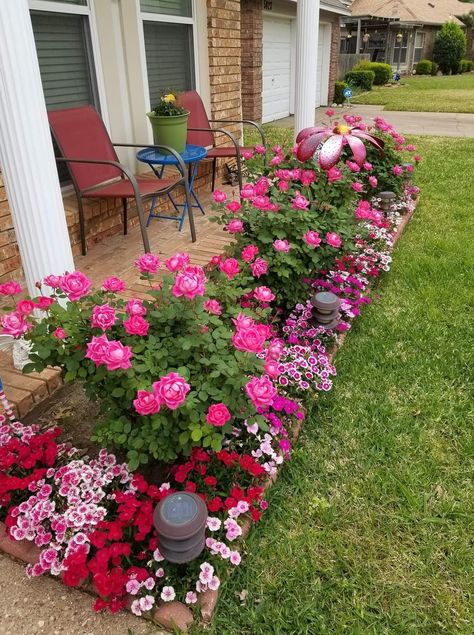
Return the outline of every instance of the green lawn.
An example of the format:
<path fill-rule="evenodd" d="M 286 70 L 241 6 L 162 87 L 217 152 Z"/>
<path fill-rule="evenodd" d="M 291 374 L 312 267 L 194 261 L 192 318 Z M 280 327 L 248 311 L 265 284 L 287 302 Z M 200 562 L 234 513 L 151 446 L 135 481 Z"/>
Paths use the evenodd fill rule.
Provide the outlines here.
<path fill-rule="evenodd" d="M 474 113 L 474 73 L 467 73 L 462 75 L 433 77 L 425 76 L 402 78 L 403 86 L 383 87 L 374 87 L 370 92 L 354 97 L 353 103 L 360 104 L 384 105 L 386 110 L 428 112 L 455 112 Z"/>
<path fill-rule="evenodd" d="M 194 633 L 213 635 L 411 635 L 472 634 L 474 621 L 474 567 L 473 552 L 474 518 L 474 417 L 472 388 L 474 232 L 472 207 L 474 162 L 474 140 L 430 138 L 415 139 L 424 158 L 419 176 L 423 194 L 417 213 L 396 248 L 393 271 L 379 285 L 380 299 L 364 311 L 337 357 L 338 376 L 333 392 L 320 398 L 307 419 L 294 456 L 271 491 L 271 510 L 246 543 L 246 560 L 224 586 L 214 623 L 210 628 L 195 627 Z"/>

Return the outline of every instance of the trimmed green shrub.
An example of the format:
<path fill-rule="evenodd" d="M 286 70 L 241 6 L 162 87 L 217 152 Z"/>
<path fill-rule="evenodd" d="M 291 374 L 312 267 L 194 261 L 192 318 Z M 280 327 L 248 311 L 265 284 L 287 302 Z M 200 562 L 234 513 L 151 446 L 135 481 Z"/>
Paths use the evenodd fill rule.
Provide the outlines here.
<path fill-rule="evenodd" d="M 455 73 L 459 72 L 459 64 L 466 51 L 466 36 L 462 28 L 458 25 L 451 22 L 446 22 L 442 27 L 435 40 L 433 55 L 434 59 L 438 64 L 443 74 Z"/>
<path fill-rule="evenodd" d="M 419 61 L 416 66 L 416 74 L 419 75 L 432 75 L 433 63 L 429 60 L 424 59 L 424 60 Z"/>
<path fill-rule="evenodd" d="M 343 93 L 345 89 L 349 87 L 349 86 L 346 82 L 342 81 L 336 81 L 335 84 L 334 102 L 337 104 L 341 104 L 344 103 L 345 99 Z"/>
<path fill-rule="evenodd" d="M 432 63 L 432 67 L 431 74 L 432 76 L 436 76 L 438 72 L 439 68 L 438 64 L 437 63 L 433 61 Z"/>
<path fill-rule="evenodd" d="M 474 63 L 470 60 L 461 60 L 460 65 L 460 72 L 462 73 L 471 72 L 473 68 Z"/>
<path fill-rule="evenodd" d="M 369 71 L 373 71 L 375 75 L 373 85 L 382 85 L 386 84 L 391 80 L 392 76 L 392 67 L 388 64 L 375 62 L 371 62 L 367 60 L 361 60 L 352 70 L 356 71 L 360 70 Z"/>
<path fill-rule="evenodd" d="M 347 72 L 345 78 L 349 85 L 360 88 L 364 90 L 371 91 L 374 82 L 375 76 L 374 71 L 368 70 L 354 70 Z"/>

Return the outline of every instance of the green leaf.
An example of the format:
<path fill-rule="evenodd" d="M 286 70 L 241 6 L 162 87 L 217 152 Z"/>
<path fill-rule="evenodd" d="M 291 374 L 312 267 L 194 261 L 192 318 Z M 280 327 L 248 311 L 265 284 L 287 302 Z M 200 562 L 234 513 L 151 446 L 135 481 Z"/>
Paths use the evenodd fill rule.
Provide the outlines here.
<path fill-rule="evenodd" d="M 196 428 L 192 430 L 191 435 L 192 440 L 196 442 L 200 441 L 202 436 L 202 432 L 200 428 Z"/>

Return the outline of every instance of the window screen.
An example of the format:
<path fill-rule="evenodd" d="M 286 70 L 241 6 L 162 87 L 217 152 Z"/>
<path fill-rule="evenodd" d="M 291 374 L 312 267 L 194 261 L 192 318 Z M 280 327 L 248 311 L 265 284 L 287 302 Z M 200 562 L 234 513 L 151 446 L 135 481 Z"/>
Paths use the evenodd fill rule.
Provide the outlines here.
<path fill-rule="evenodd" d="M 48 110 L 76 107 L 81 105 L 94 104 L 98 109 L 98 102 L 94 71 L 93 67 L 87 16 L 57 13 L 39 12 L 32 12 L 31 17 L 46 105 Z M 70 181 L 66 166 L 58 163 L 58 169 L 60 180 L 63 185 Z"/>
<path fill-rule="evenodd" d="M 162 91 L 170 89 L 178 91 L 193 90 L 195 86 L 192 26 L 185 24 L 175 24 L 155 22 L 144 22 L 144 34 L 147 70 L 151 109 L 155 106 L 161 95 Z"/>
<path fill-rule="evenodd" d="M 174 15 L 184 17 L 192 17 L 192 11 L 191 0 L 141 0 L 140 3 L 141 12 L 156 13 L 167 15 Z"/>

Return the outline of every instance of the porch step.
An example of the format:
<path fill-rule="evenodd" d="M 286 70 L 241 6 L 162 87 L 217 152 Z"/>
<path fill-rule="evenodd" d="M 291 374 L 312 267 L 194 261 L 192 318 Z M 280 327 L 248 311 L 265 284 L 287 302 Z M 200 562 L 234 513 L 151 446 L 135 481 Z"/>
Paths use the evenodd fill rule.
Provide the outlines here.
<path fill-rule="evenodd" d="M 38 403 L 54 392 L 62 383 L 59 369 L 53 368 L 46 369 L 40 373 L 34 373 L 24 374 L 14 368 L 11 353 L 4 351 L 0 351 L 0 373 L 4 386 L 4 392 L 14 411 L 17 417 L 21 418 L 27 413 Z M 0 403 L 0 412 L 3 412 L 3 407 Z"/>

